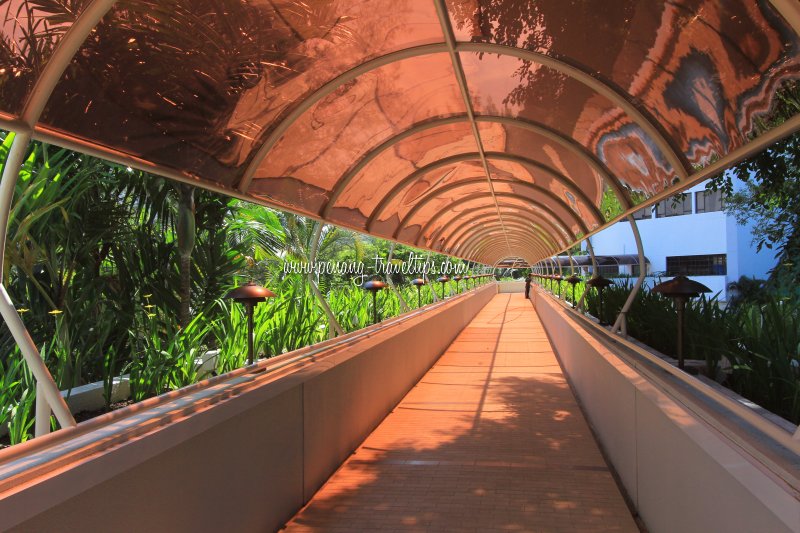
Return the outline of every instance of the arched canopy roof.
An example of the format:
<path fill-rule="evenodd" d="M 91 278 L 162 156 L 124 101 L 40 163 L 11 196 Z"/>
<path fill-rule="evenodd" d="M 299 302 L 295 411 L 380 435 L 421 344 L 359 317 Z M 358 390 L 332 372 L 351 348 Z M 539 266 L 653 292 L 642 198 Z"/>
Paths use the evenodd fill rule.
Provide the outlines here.
<path fill-rule="evenodd" d="M 0 126 L 170 177 L 364 232 L 490 264 L 507 256 L 533 264 L 605 225 L 601 207 L 605 195 L 614 194 L 627 214 L 637 201 L 651 203 L 702 180 L 800 127 L 799 117 L 753 139 L 756 120 L 769 111 L 784 84 L 800 77 L 800 8 L 794 0 L 635 0 L 566 2 L 562 0 L 351 0 L 302 2 L 285 0 L 75 0 L 68 2 L 9 0 L 0 9 L 4 17 L 0 80 Z"/>

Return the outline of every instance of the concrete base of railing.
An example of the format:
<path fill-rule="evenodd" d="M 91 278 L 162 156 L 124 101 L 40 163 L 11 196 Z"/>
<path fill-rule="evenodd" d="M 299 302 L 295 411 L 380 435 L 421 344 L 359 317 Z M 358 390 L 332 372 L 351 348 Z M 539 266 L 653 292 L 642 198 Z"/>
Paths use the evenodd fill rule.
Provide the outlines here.
<path fill-rule="evenodd" d="M 465 326 L 497 292 L 496 285 L 490 285 L 433 306 L 426 311 L 400 318 L 324 343 L 325 349 L 308 349 L 284 355 L 186 389 L 137 404 L 70 428 L 0 451 L 0 531 L 275 531 L 312 497 L 315 492 L 418 381 Z"/>
<path fill-rule="evenodd" d="M 608 458 L 617 472 L 630 499 L 650 532 L 765 532 L 800 531 L 800 504 L 796 489 L 782 479 L 717 431 L 660 386 L 617 356 L 599 334 L 594 334 L 578 323 L 572 312 L 539 290 L 534 290 L 531 297 L 566 374 Z"/>
<path fill-rule="evenodd" d="M 79 386 L 70 390 L 60 391 L 73 415 L 88 411 L 97 411 L 102 409 L 106 406 L 104 382 L 100 381 Z M 113 379 L 111 390 L 111 403 L 121 402 L 131 398 L 130 377 L 127 373 Z M 212 375 L 215 368 L 219 350 L 213 350 L 207 352 L 196 360 L 198 375 L 204 379 Z M 0 425 L 0 438 L 8 434 L 8 423 Z"/>

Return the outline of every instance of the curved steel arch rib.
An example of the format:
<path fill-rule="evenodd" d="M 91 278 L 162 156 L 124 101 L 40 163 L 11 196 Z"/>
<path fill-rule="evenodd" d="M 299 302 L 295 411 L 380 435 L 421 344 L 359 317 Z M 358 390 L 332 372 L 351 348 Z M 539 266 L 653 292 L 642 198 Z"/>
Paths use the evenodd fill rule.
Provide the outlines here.
<path fill-rule="evenodd" d="M 543 124 L 531 120 L 491 115 L 476 115 L 474 119 L 477 122 L 502 124 L 520 128 L 540 135 L 554 142 L 574 154 L 596 172 L 619 194 L 628 196 L 627 190 L 598 157 L 584 146 L 573 139 Z M 458 123 L 468 123 L 470 119 L 466 114 L 457 116 L 421 121 L 411 126 L 406 130 L 388 139 L 368 152 L 354 165 L 343 174 L 333 187 L 329 199 L 320 212 L 320 216 L 327 217 L 341 195 L 352 181 L 371 161 L 396 144 L 418 133 L 441 126 Z M 528 158 L 515 162 L 525 162 L 533 166 L 538 166 L 558 178 L 561 174 L 540 162 Z M 573 194 L 579 194 L 587 205 L 594 207 L 594 203 L 576 186 Z M 492 159 L 489 154 L 497 154 L 501 152 L 486 152 L 487 159 Z M 516 160 L 508 158 L 501 158 L 495 155 L 494 159 Z M 502 154 L 508 156 L 512 154 Z"/>
<path fill-rule="evenodd" d="M 525 243 L 517 242 L 513 242 L 508 245 L 504 243 L 498 243 L 496 242 L 482 249 L 477 256 L 481 262 L 493 262 L 499 258 L 509 257 L 509 250 L 512 256 L 523 256 L 531 258 L 536 257 L 536 252 L 530 249 Z"/>
<path fill-rule="evenodd" d="M 553 226 L 550 226 L 549 222 L 538 218 L 539 214 L 527 211 L 522 213 L 518 213 L 514 211 L 510 211 L 503 216 L 512 216 L 521 217 L 523 214 L 528 216 L 524 219 L 535 225 L 535 229 L 541 232 L 542 236 L 546 236 L 550 241 L 554 247 L 560 246 L 551 235 L 538 226 L 543 222 L 552 230 L 552 234 L 559 235 Z M 463 226 L 452 233 L 438 249 L 440 251 L 444 251 L 444 246 L 452 237 L 465 229 L 473 222 L 477 222 L 484 218 L 486 208 L 482 207 L 469 212 L 472 217 L 464 221 Z M 460 215 L 450 220 L 431 235 L 430 243 L 435 243 L 453 224 L 461 219 Z M 523 208 L 519 206 L 508 204 L 501 204 L 500 207 L 510 209 L 518 210 Z"/>
<path fill-rule="evenodd" d="M 464 255 L 469 255 L 470 247 L 474 244 L 476 240 L 482 239 L 493 234 L 500 229 L 496 222 L 493 222 L 480 227 L 466 235 L 464 240 L 460 247 Z M 508 222 L 507 226 L 515 231 L 515 233 L 509 233 L 509 237 L 517 235 L 526 235 L 537 241 L 543 250 L 549 249 L 547 243 L 537 234 L 531 231 L 530 226 L 524 223 L 513 221 Z"/>
<path fill-rule="evenodd" d="M 528 212 L 519 213 L 509 212 L 505 212 L 504 216 L 512 220 L 525 224 L 529 224 L 529 229 L 535 233 L 546 243 L 555 250 L 563 246 L 567 239 L 557 239 L 561 235 L 551 221 L 541 217 L 538 213 Z M 472 222 L 477 222 L 485 219 L 485 214 L 476 214 L 471 211 L 460 214 L 453 218 L 448 224 L 455 223 L 467 216 L 471 217 L 464 221 L 462 226 L 455 231 L 460 234 L 459 241 L 465 238 L 470 228 Z M 461 244 L 460 242 L 454 242 L 452 246 L 445 248 L 441 246 L 435 249 L 442 253 L 451 253 L 456 254 Z M 500 204 L 500 209 L 520 209 L 518 206 L 507 204 Z M 487 208 L 480 208 L 483 211 Z M 490 218 L 490 222 L 495 222 Z"/>
<path fill-rule="evenodd" d="M 491 245 L 485 245 L 474 252 L 472 256 L 478 261 L 483 262 L 487 260 L 486 255 L 487 251 L 493 251 L 506 256 L 509 250 L 521 256 L 528 258 L 537 258 L 542 256 L 540 251 L 529 244 L 522 244 L 516 241 L 512 241 L 507 245 L 503 242 L 494 241 Z"/>
<path fill-rule="evenodd" d="M 524 235 L 516 235 L 512 237 L 509 236 L 509 243 L 523 244 L 535 253 L 542 253 L 537 241 L 532 237 Z M 470 256 L 477 256 L 483 248 L 497 242 L 497 239 L 490 239 L 473 244 L 470 250 Z"/>
<path fill-rule="evenodd" d="M 510 193 L 504 193 L 494 193 L 497 198 L 509 198 L 518 199 L 534 205 L 546 213 L 556 221 L 557 221 L 566 234 L 574 239 L 578 237 L 571 231 L 550 208 L 542 204 L 537 204 L 529 199 Z M 423 239 L 434 223 L 448 212 L 443 210 L 437 213 L 428 220 L 425 225 L 421 227 L 415 240 L 415 245 L 419 245 L 420 240 Z M 459 199 L 450 204 L 451 209 L 468 202 L 481 199 L 486 197 L 488 193 L 477 193 Z M 398 228 L 393 235 L 394 240 L 397 236 L 402 228 Z"/>
<path fill-rule="evenodd" d="M 541 64 L 581 83 L 596 93 L 600 94 L 622 109 L 632 121 L 648 134 L 678 175 L 681 181 L 686 179 L 689 166 L 680 152 L 674 148 L 671 141 L 655 119 L 651 118 L 647 112 L 639 108 L 630 96 L 611 83 L 600 79 L 591 73 L 559 59 L 536 52 L 492 43 L 474 43 L 456 42 L 455 52 L 466 52 L 491 53 L 516 57 L 525 61 Z M 317 102 L 334 92 L 343 85 L 368 72 L 397 61 L 432 54 L 451 54 L 447 43 L 436 43 L 407 48 L 386 54 L 367 61 L 339 75 L 318 88 L 292 108 L 268 135 L 251 160 L 236 188 L 245 193 L 252 181 L 254 173 L 277 142 L 294 122 Z"/>
<path fill-rule="evenodd" d="M 392 188 L 380 201 L 370 215 L 366 224 L 366 228 L 369 232 L 375 222 L 388 206 L 390 202 L 406 188 L 412 184 L 425 174 L 442 167 L 455 163 L 476 160 L 480 160 L 480 154 L 476 152 L 471 152 L 446 157 L 428 164 L 416 170 L 395 184 Z M 516 155 L 494 152 L 487 152 L 486 158 L 490 160 L 494 159 L 531 165 L 549 173 L 552 178 L 563 186 L 589 208 L 602 224 L 604 220 L 598 208 L 573 181 L 547 166 L 535 160 Z"/>
<path fill-rule="evenodd" d="M 473 252 L 473 247 L 481 243 L 483 239 L 493 235 L 500 227 L 494 224 L 471 234 L 463 243 L 463 255 L 470 257 Z M 529 232 L 528 228 L 512 223 L 506 224 L 509 229 L 514 229 L 522 233 L 513 233 L 509 232 L 509 240 L 521 234 L 524 234 L 537 243 L 537 252 L 546 253 L 547 249 L 546 245 L 538 238 Z"/>
<path fill-rule="evenodd" d="M 528 218 L 517 216 L 512 213 L 504 213 L 504 220 L 508 220 L 517 229 L 522 229 L 526 232 L 534 234 L 542 241 L 546 249 L 558 250 L 558 246 L 552 239 L 552 237 L 539 227 L 536 222 Z M 475 230 L 494 224 L 495 221 L 490 221 L 475 227 L 467 226 L 458 230 L 459 236 L 453 247 L 440 247 L 439 250 L 443 253 L 451 253 L 458 254 L 465 244 L 467 239 L 471 236 L 475 234 Z"/>
<path fill-rule="evenodd" d="M 388 139 L 365 154 L 356 164 L 352 166 L 337 180 L 332 189 L 328 200 L 320 211 L 320 216 L 327 217 L 341 195 L 353 179 L 373 160 L 396 144 L 418 133 L 441 126 L 459 123 L 469 123 L 469 118 L 466 114 L 457 116 L 427 120 L 416 123 L 404 131 Z"/>
<path fill-rule="evenodd" d="M 399 223 L 396 234 L 403 230 L 413 217 L 418 212 L 429 203 L 440 197 L 441 194 L 450 191 L 466 186 L 483 183 L 486 179 L 482 178 L 480 180 L 476 179 L 468 179 L 459 181 L 436 189 L 418 201 Z M 507 183 L 524 188 L 545 196 L 553 201 L 567 212 L 575 220 L 585 233 L 589 231 L 583 220 L 572 208 L 569 204 L 551 191 L 540 186 L 520 180 L 515 180 L 493 179 L 494 183 Z M 536 205 L 544 205 L 532 198 L 520 196 L 519 197 L 527 200 Z M 602 220 L 598 220 L 598 224 L 602 224 Z"/>
<path fill-rule="evenodd" d="M 507 211 L 504 216 L 510 220 L 527 224 L 529 230 L 538 235 L 541 240 L 547 244 L 554 250 L 562 247 L 564 242 L 568 242 L 568 239 L 558 240 L 554 240 L 553 234 L 558 235 L 558 231 L 552 226 L 548 220 L 541 218 L 535 213 L 527 212 L 519 216 L 515 213 L 509 214 Z M 460 241 L 466 238 L 475 228 L 469 227 L 465 229 L 459 228 L 460 233 L 459 242 L 452 246 L 445 248 L 440 246 L 435 249 L 441 253 L 457 254 L 456 249 L 460 249 L 461 243 Z M 476 219 L 481 220 L 487 217 L 483 216 L 472 217 L 473 212 L 466 212 L 463 216 L 471 216 L 468 220 L 472 221 Z M 501 209 L 509 207 L 505 204 L 501 204 Z M 493 218 L 487 220 L 494 222 Z"/>
<path fill-rule="evenodd" d="M 494 263 L 504 258 L 511 257 L 508 253 L 509 247 L 502 243 L 496 242 L 480 251 L 477 261 L 485 263 Z M 522 245 L 524 244 L 511 242 L 511 251 L 521 252 L 519 255 L 527 254 L 530 251 Z M 534 254 L 530 257 L 536 257 Z M 527 261 L 531 262 L 530 259 Z"/>
<path fill-rule="evenodd" d="M 516 223 L 518 230 L 520 225 L 524 226 L 525 231 L 535 235 L 550 249 L 556 250 L 559 246 L 555 242 L 550 235 L 545 232 L 538 224 L 530 219 L 517 217 L 507 213 L 503 216 Z M 463 246 L 467 238 L 474 233 L 473 228 L 460 228 L 447 239 L 453 238 L 452 245 L 448 245 L 446 242 L 438 249 L 445 253 L 457 253 Z"/>
<path fill-rule="evenodd" d="M 509 226 L 524 233 L 533 235 L 540 241 L 545 249 L 557 249 L 558 247 L 552 240 L 552 238 L 543 231 L 528 218 L 510 216 L 506 214 L 503 219 L 509 221 Z M 450 253 L 457 254 L 467 246 L 467 242 L 475 235 L 485 228 L 494 227 L 497 221 L 492 220 L 481 224 L 466 228 L 460 235 L 457 244 L 452 247 L 439 249 L 444 253 Z"/>

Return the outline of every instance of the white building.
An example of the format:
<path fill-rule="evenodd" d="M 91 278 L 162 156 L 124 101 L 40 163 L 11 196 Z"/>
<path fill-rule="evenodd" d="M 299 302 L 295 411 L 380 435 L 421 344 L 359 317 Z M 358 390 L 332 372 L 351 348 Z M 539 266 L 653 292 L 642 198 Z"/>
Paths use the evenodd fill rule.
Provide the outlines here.
<path fill-rule="evenodd" d="M 713 294 L 720 293 L 719 300 L 728 300 L 727 285 L 743 276 L 765 279 L 776 262 L 775 250 L 764 249 L 758 253 L 753 242 L 752 225 L 739 225 L 735 218 L 722 210 L 724 200 L 719 192 L 706 190 L 706 181 L 684 192 L 682 201 L 669 199 L 635 213 L 646 256 L 649 261 L 648 274 L 666 279 L 678 274 L 684 274 L 709 287 Z M 613 255 L 636 254 L 637 249 L 629 221 L 622 221 L 590 238 L 596 255 Z M 620 266 L 620 274 L 638 274 L 636 267 Z M 743 186 L 742 182 L 734 182 L 735 189 Z"/>

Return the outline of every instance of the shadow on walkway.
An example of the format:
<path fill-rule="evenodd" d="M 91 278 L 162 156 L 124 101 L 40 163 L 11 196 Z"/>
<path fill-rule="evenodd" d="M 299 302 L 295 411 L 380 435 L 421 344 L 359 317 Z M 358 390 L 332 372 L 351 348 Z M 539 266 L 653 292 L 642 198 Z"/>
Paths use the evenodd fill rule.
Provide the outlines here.
<path fill-rule="evenodd" d="M 634 531 L 638 530 L 578 408 L 530 302 L 503 293 L 495 297 L 456 340 L 438 362 L 286 528 L 289 532 L 380 531 Z"/>

